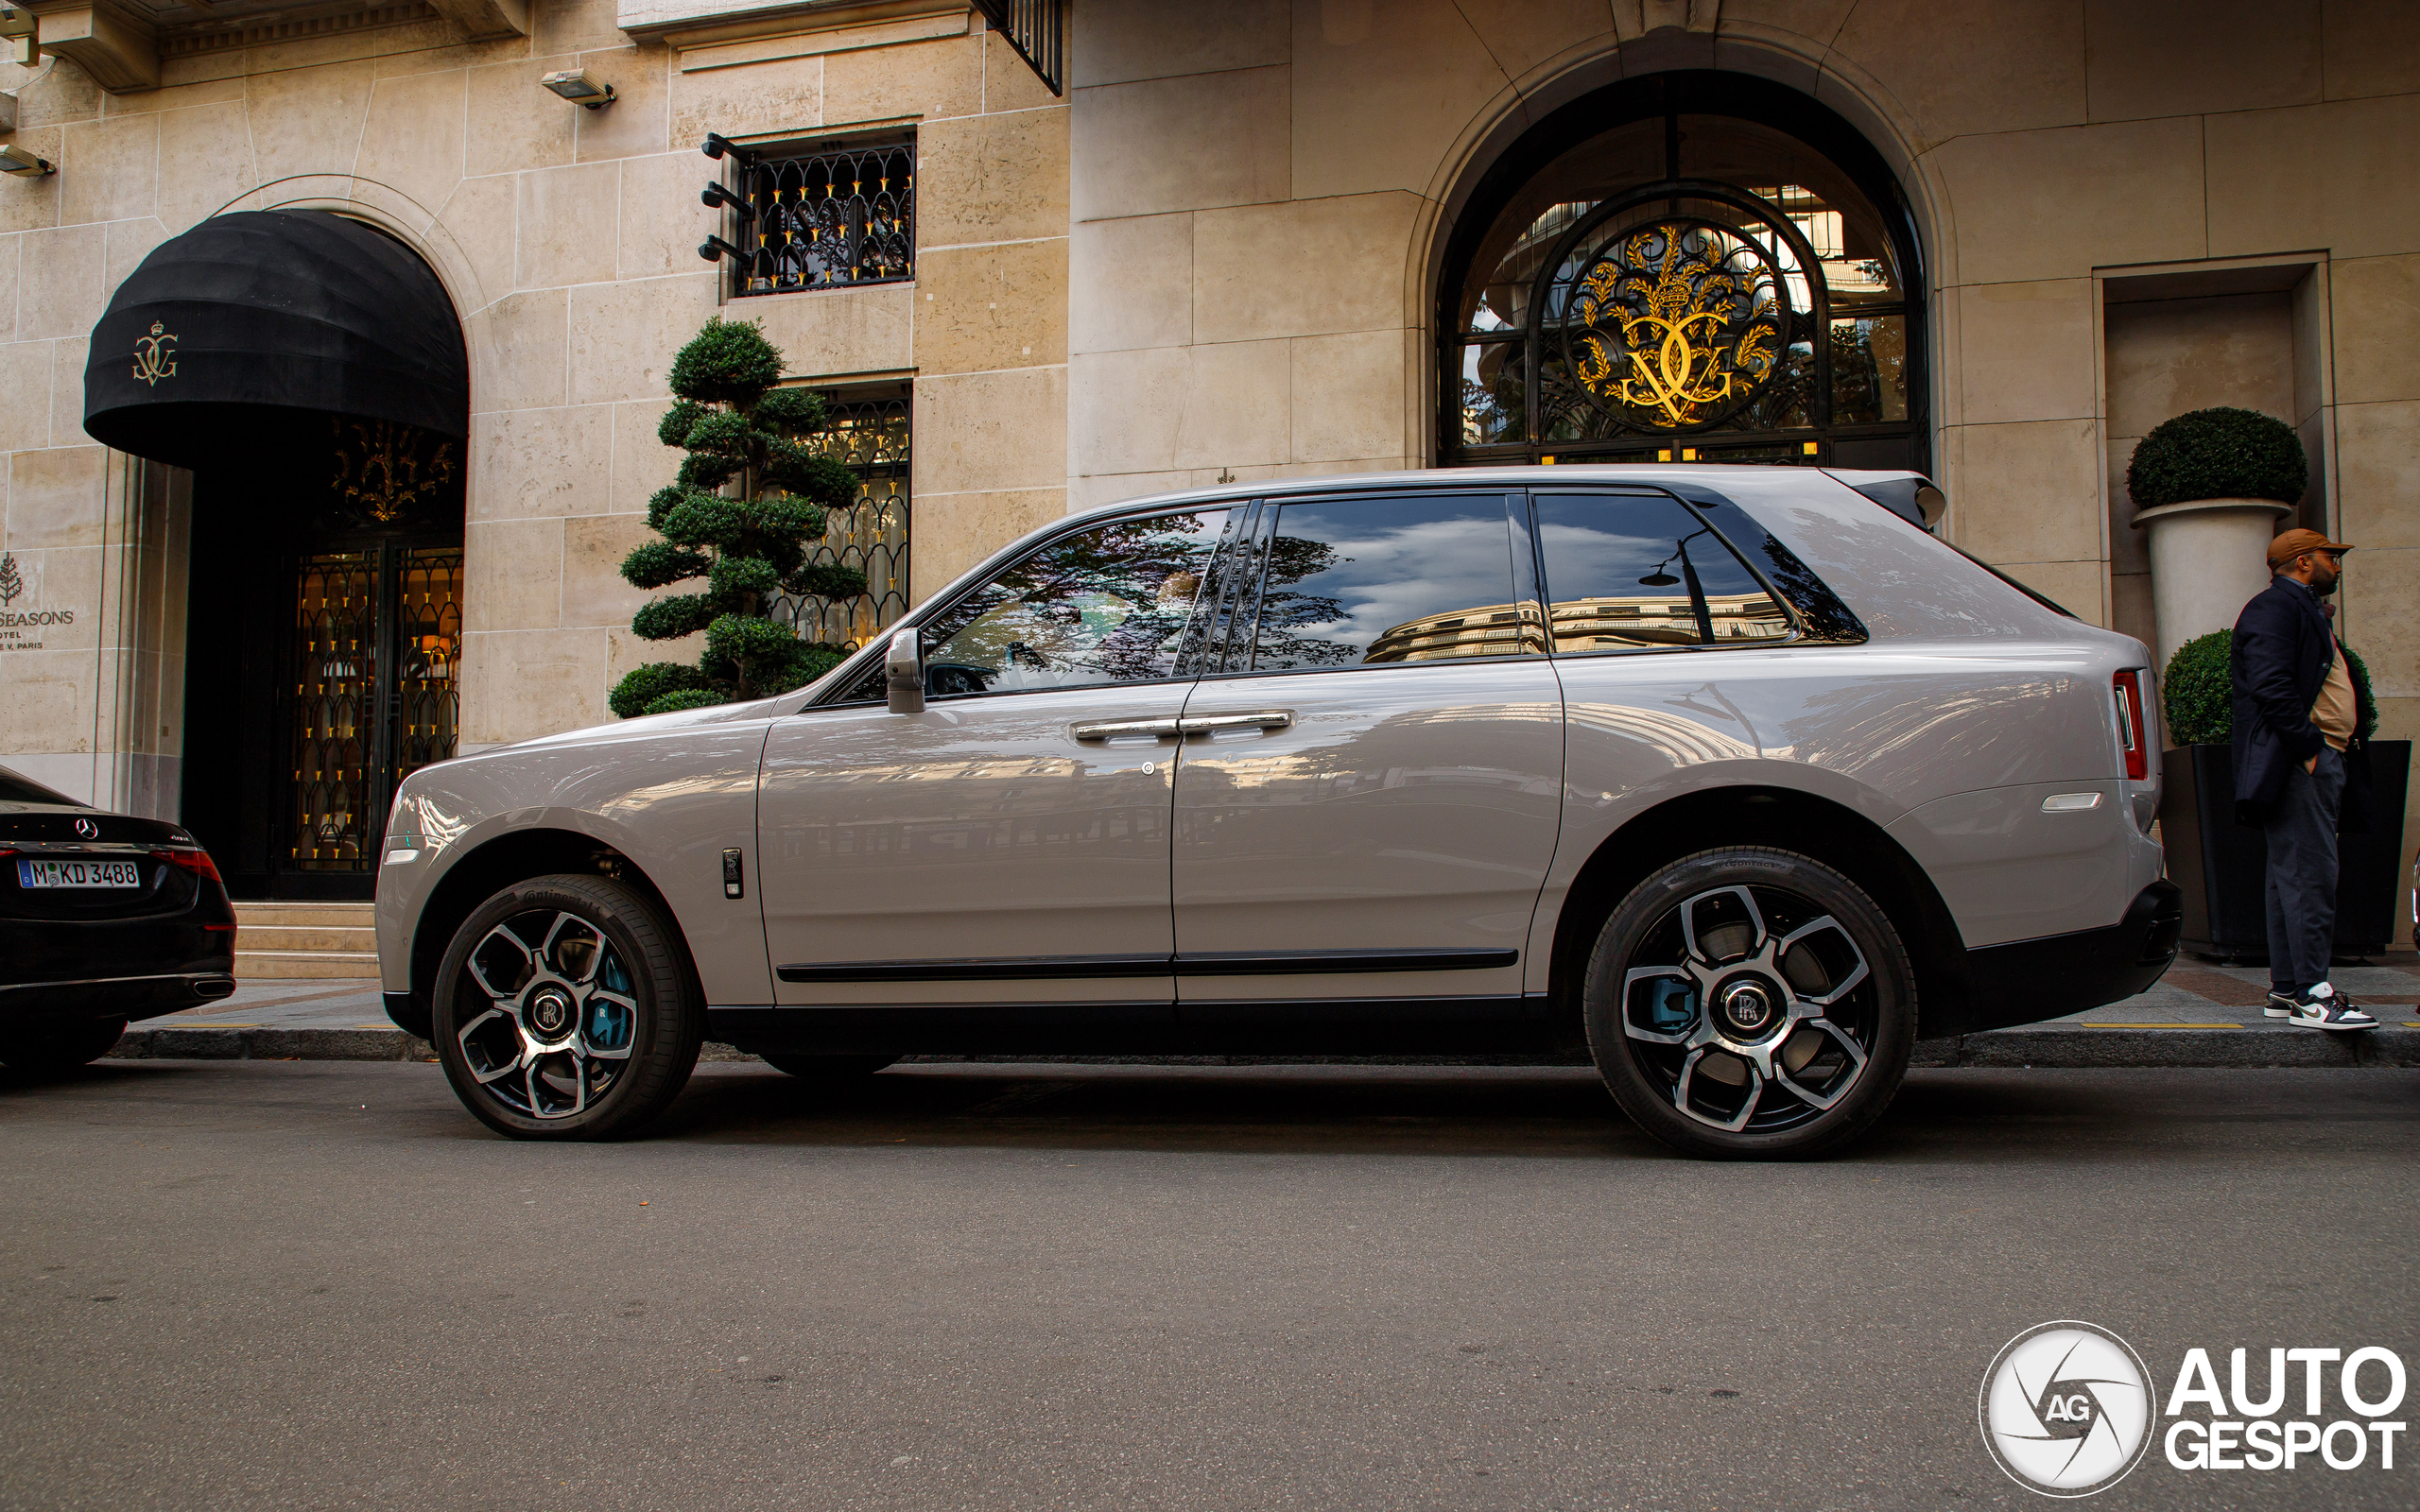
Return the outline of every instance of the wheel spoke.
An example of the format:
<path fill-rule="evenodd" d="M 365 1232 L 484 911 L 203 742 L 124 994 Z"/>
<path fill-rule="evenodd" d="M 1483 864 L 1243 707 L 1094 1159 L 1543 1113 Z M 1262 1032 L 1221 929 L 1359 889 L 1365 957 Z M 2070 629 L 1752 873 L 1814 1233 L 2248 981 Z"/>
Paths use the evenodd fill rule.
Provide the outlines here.
<path fill-rule="evenodd" d="M 1859 1082 L 1867 1062 L 1867 1056 L 1852 1036 L 1825 1018 L 1806 1021 L 1806 1029 L 1826 1034 L 1838 1044 L 1850 1062 L 1831 1092 L 1822 1092 L 1802 1084 L 1789 1069 L 1786 1061 L 1775 1068 L 1773 1079 L 1794 1096 L 1817 1108 L 1826 1110 L 1836 1106 Z"/>
<path fill-rule="evenodd" d="M 1765 1084 L 1764 1078 L 1753 1063 L 1741 1062 L 1749 1080 L 1737 1117 L 1728 1121 L 1716 1119 L 1699 1111 L 1692 1106 L 1693 1084 L 1698 1071 L 1708 1047 L 1701 1046 L 1691 1051 L 1684 1062 L 1673 1094 L 1676 1108 L 1690 1119 L 1726 1132 L 1737 1132 L 1743 1128 L 1754 1113 Z"/>
<path fill-rule="evenodd" d="M 492 1007 L 477 1016 L 458 1032 L 458 1039 L 464 1054 L 466 1064 L 482 1086 L 492 1084 L 522 1068 L 528 1057 L 527 1040 L 511 1015 L 500 1008 Z M 500 1022 L 512 1037 L 515 1047 L 515 1054 L 500 1064 L 494 1063 L 484 1046 L 475 1043 L 475 1037 L 482 1033 L 492 1022 Z"/>
<path fill-rule="evenodd" d="M 579 1034 L 574 1042 L 583 1057 L 599 1060 L 627 1060 L 632 1053 L 635 1041 L 636 1001 L 630 996 L 599 989 L 591 994 Z M 602 1042 L 594 1032 L 598 1024 L 600 1004 L 609 1008 L 618 1019 L 619 1043 Z"/>
<path fill-rule="evenodd" d="M 601 932 L 589 922 L 566 912 L 559 913 L 549 931 L 541 954 L 542 963 L 568 982 L 583 988 L 595 980 L 604 959 L 607 943 Z"/>
<path fill-rule="evenodd" d="M 1793 991 L 1799 1002 L 1827 1010 L 1871 975 L 1866 959 L 1854 939 L 1833 916 L 1827 914 L 1799 928 L 1781 940 L 1776 954 L 1787 976 L 1786 962 L 1789 953 L 1799 942 L 1827 932 L 1837 936 L 1855 964 L 1845 975 L 1832 980 L 1829 989 L 1820 996 Z M 1826 965 L 1825 975 L 1831 977 L 1831 970 Z"/>
<path fill-rule="evenodd" d="M 1714 889 L 1692 896 L 1679 906 L 1680 919 L 1686 949 L 1692 958 L 1707 966 L 1720 964 L 1703 942 L 1698 926 L 1697 915 L 1701 906 L 1720 899 L 1735 899 L 1744 911 L 1751 934 L 1741 955 L 1753 955 L 1765 945 L 1769 933 L 1761 913 L 1746 886 L 1733 885 Z"/>
<path fill-rule="evenodd" d="M 500 1003 L 510 1000 L 536 969 L 536 959 L 527 945 L 503 924 L 489 933 L 468 958 L 468 970 L 482 989 L 493 999 Z M 509 949 L 520 973 L 512 983 L 500 987 L 490 976 L 491 963 L 488 959 L 492 949 L 501 944 Z"/>

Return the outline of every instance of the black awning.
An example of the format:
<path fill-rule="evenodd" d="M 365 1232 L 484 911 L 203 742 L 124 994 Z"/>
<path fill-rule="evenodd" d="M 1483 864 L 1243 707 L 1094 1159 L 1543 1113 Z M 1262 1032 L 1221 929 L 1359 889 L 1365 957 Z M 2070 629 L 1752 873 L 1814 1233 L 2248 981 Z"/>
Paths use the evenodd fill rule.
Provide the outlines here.
<path fill-rule="evenodd" d="M 401 244 L 362 223 L 321 211 L 241 212 L 209 219 L 154 249 L 119 287 L 92 334 L 85 381 L 85 429 L 94 438 L 121 451 L 182 466 L 202 465 L 335 414 L 389 421 L 457 438 L 467 434 L 467 364 L 458 318 L 432 269 Z"/>

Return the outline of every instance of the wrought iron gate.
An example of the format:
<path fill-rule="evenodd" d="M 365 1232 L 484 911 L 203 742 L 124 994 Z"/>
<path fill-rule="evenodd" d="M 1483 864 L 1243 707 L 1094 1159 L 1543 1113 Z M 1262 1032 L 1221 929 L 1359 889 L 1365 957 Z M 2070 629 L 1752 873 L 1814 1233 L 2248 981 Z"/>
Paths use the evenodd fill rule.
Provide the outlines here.
<path fill-rule="evenodd" d="M 292 648 L 291 783 L 286 810 L 288 868 L 308 873 L 374 873 L 383 822 L 396 784 L 414 769 L 455 754 L 459 699 L 458 679 L 463 557 L 460 546 L 421 546 L 389 541 L 303 555 L 296 564 Z"/>

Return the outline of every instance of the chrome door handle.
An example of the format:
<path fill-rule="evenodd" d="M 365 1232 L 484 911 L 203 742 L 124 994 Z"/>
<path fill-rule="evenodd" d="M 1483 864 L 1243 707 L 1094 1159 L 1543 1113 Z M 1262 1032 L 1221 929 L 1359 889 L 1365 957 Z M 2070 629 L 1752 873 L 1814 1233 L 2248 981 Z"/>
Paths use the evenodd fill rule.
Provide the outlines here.
<path fill-rule="evenodd" d="M 1288 728 L 1294 721 L 1293 712 L 1281 710 L 1181 717 L 1175 724 L 1184 733 L 1206 732 L 1236 729 L 1279 730 Z"/>
<path fill-rule="evenodd" d="M 1072 736 L 1078 740 L 1104 740 L 1118 736 L 1166 736 L 1179 733 L 1180 721 L 1172 717 L 1156 719 L 1098 721 L 1079 723 L 1070 726 Z"/>

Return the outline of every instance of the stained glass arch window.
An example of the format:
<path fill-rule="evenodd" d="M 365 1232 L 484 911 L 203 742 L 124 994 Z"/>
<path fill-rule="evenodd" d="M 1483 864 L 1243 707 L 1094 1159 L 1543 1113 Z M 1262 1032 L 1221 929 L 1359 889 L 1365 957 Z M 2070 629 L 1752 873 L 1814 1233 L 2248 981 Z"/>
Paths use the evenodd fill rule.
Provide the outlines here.
<path fill-rule="evenodd" d="M 1758 461 L 1924 470 L 1928 461 L 1922 261 L 1905 198 L 1876 152 L 1833 112 L 1793 90 L 1744 76 L 1693 71 L 1622 82 L 1573 102 L 1528 131 L 1480 178 L 1449 240 L 1438 303 L 1441 465 L 1538 461 Z"/>

